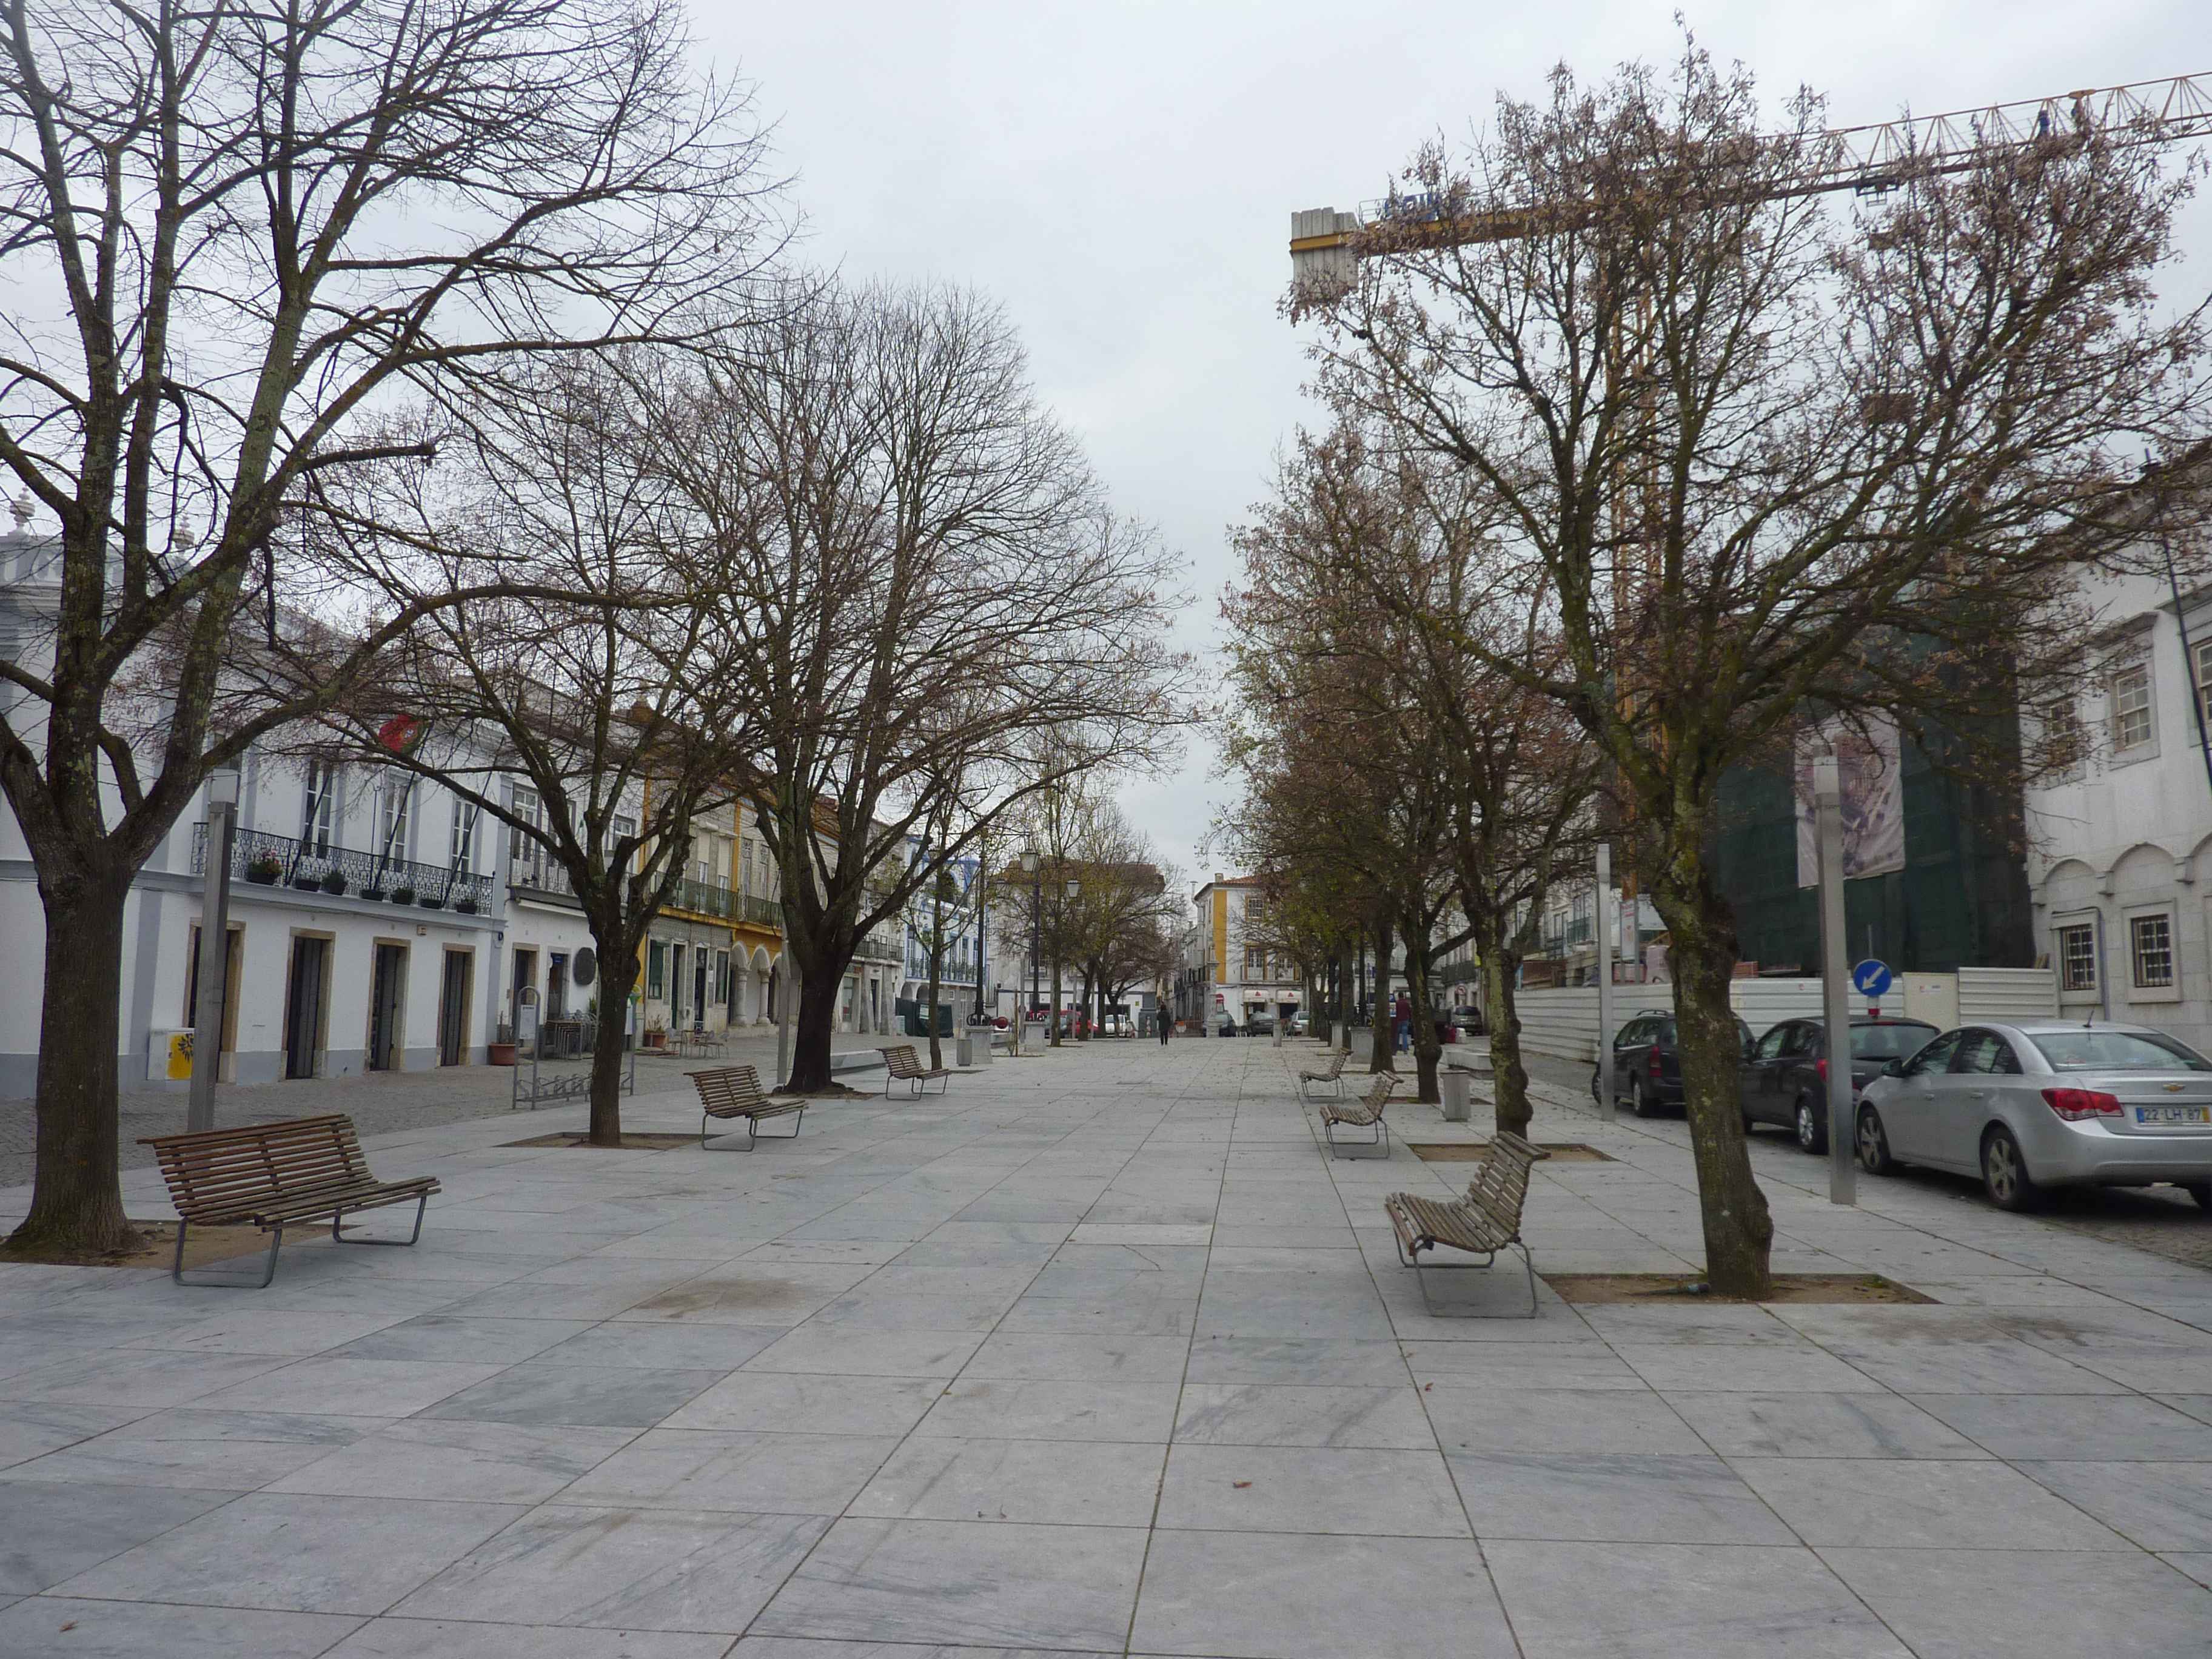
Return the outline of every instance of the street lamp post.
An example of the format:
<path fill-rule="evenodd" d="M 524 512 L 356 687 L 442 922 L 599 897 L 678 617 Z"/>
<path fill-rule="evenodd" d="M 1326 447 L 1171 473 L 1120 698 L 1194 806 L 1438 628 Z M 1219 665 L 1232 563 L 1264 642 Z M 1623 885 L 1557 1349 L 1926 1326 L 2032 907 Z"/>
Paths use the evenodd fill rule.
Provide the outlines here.
<path fill-rule="evenodd" d="M 1030 999 L 1026 1007 L 1020 1012 L 1015 1032 L 1014 1052 L 1020 1052 L 1022 1038 L 1031 1011 L 1038 1006 L 1039 985 L 1041 975 L 1041 893 L 1040 856 L 1034 846 L 1024 848 L 1020 856 L 1022 871 L 1031 878 L 1032 896 L 1032 942 Z"/>
<path fill-rule="evenodd" d="M 1051 1046 L 1061 1046 L 1060 1023 L 1059 1018 L 1061 990 L 1060 951 L 1056 949 L 1053 976 L 1050 1038 Z M 1056 934 L 1060 932 L 1064 917 L 1064 902 L 1077 898 L 1079 891 L 1079 882 L 1070 877 L 1064 883 L 1064 899 L 1060 893 L 1055 896 Z"/>
<path fill-rule="evenodd" d="M 202 921 L 197 970 L 193 1056 L 187 1115 L 188 1133 L 214 1128 L 214 1094 L 220 1066 L 222 1034 L 225 1024 L 228 984 L 228 908 L 230 866 L 240 780 L 236 767 L 223 767 L 211 772 L 207 779 L 208 822 L 204 854 Z"/>

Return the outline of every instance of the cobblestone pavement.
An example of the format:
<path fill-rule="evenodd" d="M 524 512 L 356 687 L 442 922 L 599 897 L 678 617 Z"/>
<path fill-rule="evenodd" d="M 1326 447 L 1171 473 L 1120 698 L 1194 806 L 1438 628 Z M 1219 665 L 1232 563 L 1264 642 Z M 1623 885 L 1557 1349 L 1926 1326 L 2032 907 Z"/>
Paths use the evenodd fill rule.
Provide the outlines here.
<path fill-rule="evenodd" d="M 1394 1254 L 1383 1195 L 1450 1196 L 1469 1166 L 1418 1161 L 1403 1144 L 1482 1135 L 1409 1101 L 1389 1108 L 1398 1144 L 1333 1158 L 1286 1073 L 1318 1049 L 1193 1040 L 1070 1051 L 955 1077 L 945 1096 L 823 1101 L 795 1139 L 626 1152 L 520 1147 L 512 1121 L 471 1120 L 371 1137 L 376 1170 L 443 1183 L 414 1249 L 290 1240 L 268 1291 L 177 1287 L 161 1271 L 0 1266 L 0 1655 L 318 1659 L 998 1659 L 1125 1656 L 1261 1659 L 2204 1659 L 2212 1598 L 2212 1277 L 1909 1182 L 1877 1182 L 1847 1211 L 1760 1148 L 1780 1269 L 1890 1275 L 1932 1299 L 1919 1305 L 1568 1305 L 1511 1262 L 1438 1282 L 1439 1317 Z M 1607 1122 L 1547 1085 L 1544 1121 L 1608 1158 L 1536 1167 L 1522 1226 L 1540 1272 L 1687 1272 L 1701 1248 L 1692 1159 L 1663 1126 Z M 666 1088 L 625 1114 L 641 1129 L 696 1126 L 686 1095 Z M 133 1214 L 161 1214 L 159 1178 L 137 1170 L 124 1183 Z"/>
<path fill-rule="evenodd" d="M 2038 1218 L 2060 1228 L 2191 1266 L 2212 1269 L 2212 1217 L 2177 1188 L 2163 1187 L 2136 1189 L 2074 1189 L 2053 1193 Z M 1826 1186 L 1822 1164 L 1802 1154 L 1782 1130 L 1764 1128 L 1753 1136 L 1754 1169 L 1799 1185 Z M 1978 1182 L 1945 1172 L 1907 1168 L 1887 1178 L 1961 1204 L 1986 1206 Z M 1531 1078 L 1581 1102 L 1588 1102 L 1589 1065 L 1533 1055 L 1528 1063 Z M 1686 1129 L 1680 1117 L 1639 1121 L 1624 1115 L 1638 1130 L 1686 1147 Z M 1875 1178 L 1861 1176 L 1862 1194 Z"/>

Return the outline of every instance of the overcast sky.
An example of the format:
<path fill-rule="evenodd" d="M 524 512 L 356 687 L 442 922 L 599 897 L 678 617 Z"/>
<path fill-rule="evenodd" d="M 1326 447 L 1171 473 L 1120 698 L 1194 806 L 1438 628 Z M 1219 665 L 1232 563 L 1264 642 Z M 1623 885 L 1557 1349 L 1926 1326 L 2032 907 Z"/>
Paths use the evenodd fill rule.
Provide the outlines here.
<path fill-rule="evenodd" d="M 1671 56 L 1678 0 L 1565 0 L 1534 6 L 1366 0 L 1366 3 L 828 3 L 734 8 L 694 0 L 698 30 L 716 65 L 753 79 L 808 225 L 801 258 L 860 276 L 969 283 L 1003 300 L 1024 337 L 1042 396 L 1082 436 L 1122 510 L 1149 519 L 1188 560 L 1195 602 L 1182 625 L 1188 644 L 1212 655 L 1218 593 L 1232 571 L 1225 531 L 1260 496 L 1275 446 L 1304 418 L 1302 338 L 1274 313 L 1288 277 L 1288 215 L 1376 197 L 1418 143 L 1438 133 L 1457 139 L 1486 118 L 1498 91 L 1534 100 L 1559 61 L 1595 80 L 1624 60 Z M 1837 6 L 1737 0 L 1680 8 L 1716 58 L 1745 62 L 1772 107 L 1802 83 L 1827 94 L 1835 125 L 1933 112 L 2212 69 L 2209 1 L 1863 0 Z M 1179 779 L 1123 790 L 1123 805 L 1164 855 L 1198 879 L 1227 860 L 1198 850 L 1224 787 L 1200 737 Z M 2190 210 L 2188 245 L 2212 253 L 2212 204 Z M 2212 258 L 2198 256 L 2185 277 L 2202 291 Z"/>

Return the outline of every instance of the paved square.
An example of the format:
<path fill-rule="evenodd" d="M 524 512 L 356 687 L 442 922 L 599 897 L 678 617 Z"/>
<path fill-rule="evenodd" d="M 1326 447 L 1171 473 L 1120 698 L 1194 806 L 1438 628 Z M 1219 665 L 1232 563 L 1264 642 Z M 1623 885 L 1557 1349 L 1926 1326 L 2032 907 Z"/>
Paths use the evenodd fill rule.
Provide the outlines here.
<path fill-rule="evenodd" d="M 289 1245 L 269 1291 L 178 1288 L 156 1272 L 0 1268 L 0 1655 L 216 1659 L 1028 1659 L 1041 1654 L 1236 1659 L 1642 1659 L 1645 1656 L 2069 1659 L 2086 1651 L 2203 1657 L 2212 1629 L 2212 1274 L 1985 1206 L 1934 1182 L 1864 1181 L 1857 1210 L 1827 1206 L 1825 1165 L 1761 1135 L 1753 1159 L 1777 1217 L 1777 1267 L 1882 1271 L 1935 1298 L 1915 1306 L 1570 1308 L 1547 1291 L 1533 1321 L 1512 1276 L 1465 1275 L 1452 1292 L 1482 1318 L 1432 1318 L 1391 1249 L 1379 1200 L 1397 1188 L 1446 1195 L 1464 1167 L 1328 1154 L 1286 1077 L 1316 1049 L 1214 1040 L 1091 1045 L 957 1076 L 942 1099 L 823 1103 L 793 1142 L 613 1155 L 512 1146 L 525 1122 L 492 1116 L 372 1138 L 377 1168 L 445 1182 L 416 1250 Z M 1692 1173 L 1679 1121 L 1598 1122 L 1571 1093 L 1540 1086 L 1540 1131 L 1602 1147 L 1614 1162 L 1539 1166 L 1525 1226 L 1540 1270 L 1633 1270 L 1694 1263 L 1701 1253 Z M 1437 1141 L 1486 1133 L 1483 1109 L 1464 1127 L 1401 1101 L 1401 1132 Z M 684 1128 L 688 1102 L 663 1092 L 627 1103 L 630 1127 Z M 132 1214 L 167 1212 L 148 1171 L 125 1177 Z M 529 1133 L 580 1122 L 572 1108 L 528 1119 Z"/>

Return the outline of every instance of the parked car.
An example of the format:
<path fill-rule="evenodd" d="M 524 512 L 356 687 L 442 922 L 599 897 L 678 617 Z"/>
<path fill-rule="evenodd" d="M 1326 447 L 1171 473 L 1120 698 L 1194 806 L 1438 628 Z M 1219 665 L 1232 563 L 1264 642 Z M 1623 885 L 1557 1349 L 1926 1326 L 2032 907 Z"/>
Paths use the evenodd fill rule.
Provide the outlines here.
<path fill-rule="evenodd" d="M 1243 1034 L 1247 1036 L 1265 1035 L 1272 1036 L 1275 1029 L 1275 1016 L 1265 1012 L 1259 1012 L 1249 1014 L 1243 1028 Z"/>
<path fill-rule="evenodd" d="M 1616 1103 L 1626 1097 L 1636 1116 L 1649 1117 L 1665 1109 L 1680 1109 L 1684 1102 L 1675 1018 L 1670 1011 L 1646 1009 L 1630 1018 L 1613 1037 L 1613 1089 Z M 1738 1017 L 1739 1045 L 1747 1050 L 1752 1041 L 1750 1028 Z M 1590 1086 L 1593 1100 L 1600 1099 L 1599 1068 L 1594 1066 Z"/>
<path fill-rule="evenodd" d="M 1759 1122 L 1790 1127 L 1801 1148 L 1814 1154 L 1826 1152 L 1828 1144 L 1827 1052 L 1825 1021 L 1817 1018 L 1782 1021 L 1761 1036 L 1747 1051 L 1741 1073 L 1741 1104 L 1747 1128 Z M 1928 1022 L 1899 1018 L 1865 1016 L 1850 1021 L 1852 1102 L 1889 1060 L 1909 1058 L 1939 1032 Z"/>
<path fill-rule="evenodd" d="M 1237 1035 L 1237 1027 L 1233 1017 L 1225 1010 L 1215 1010 L 1210 1018 L 1210 1027 L 1214 1036 L 1224 1037 Z"/>
<path fill-rule="evenodd" d="M 1485 1035 L 1485 1030 L 1480 1010 L 1471 1006 L 1462 1006 L 1452 1008 L 1449 1014 L 1449 1023 L 1458 1029 L 1463 1038 Z"/>
<path fill-rule="evenodd" d="M 1863 1168 L 1880 1175 L 1907 1164 L 1978 1176 L 1991 1200 L 2008 1211 L 2031 1208 L 2046 1188 L 2060 1186 L 2140 1186 L 2167 1182 L 2185 1188 L 2201 1207 L 2212 1211 L 2212 1062 L 2168 1035 L 2143 1026 L 2041 1020 L 1967 1027 L 1942 1033 L 1907 1059 L 1891 1061 L 1866 1088 L 1856 1117 L 1856 1152 Z"/>
<path fill-rule="evenodd" d="M 1286 1034 L 1292 1036 L 1302 1036 L 1307 1034 L 1309 1028 L 1308 1016 L 1301 1012 L 1291 1015 L 1286 1028 Z"/>

